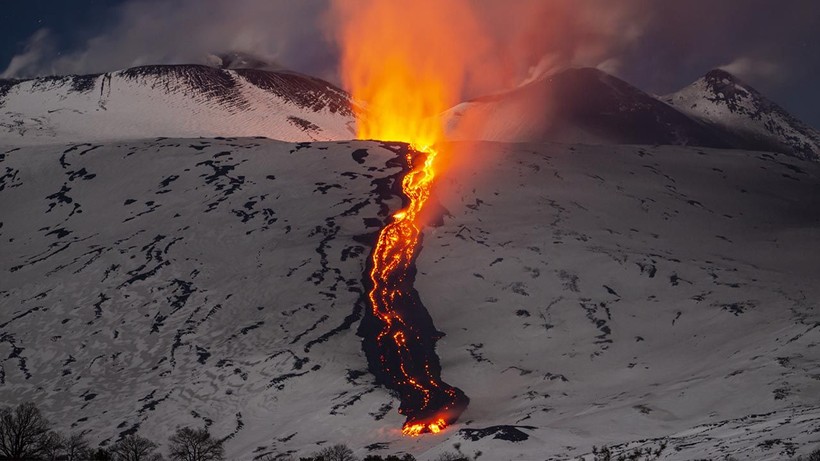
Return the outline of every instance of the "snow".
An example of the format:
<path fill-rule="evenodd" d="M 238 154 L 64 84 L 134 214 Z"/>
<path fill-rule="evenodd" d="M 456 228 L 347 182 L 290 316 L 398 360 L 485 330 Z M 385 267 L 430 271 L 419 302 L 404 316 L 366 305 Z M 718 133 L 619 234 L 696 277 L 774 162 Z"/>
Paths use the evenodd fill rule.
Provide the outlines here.
<path fill-rule="evenodd" d="M 768 142 L 774 150 L 790 152 L 801 158 L 818 161 L 820 157 L 820 132 L 806 125 L 789 114 L 782 108 L 767 99 L 757 91 L 727 72 L 720 70 L 714 70 L 678 92 L 659 98 L 677 109 L 701 120 L 706 121 L 759 141 Z"/>
<path fill-rule="evenodd" d="M 714 424 L 746 426 L 733 419 L 792 407 L 817 417 L 815 366 L 793 365 L 816 361 L 815 282 L 820 267 L 815 257 L 820 213 L 800 204 L 817 187 L 818 167 L 771 154 L 679 148 L 501 145 L 495 155 L 465 164 L 442 181 L 439 198 L 452 216 L 444 227 L 429 232 L 419 262 L 420 274 L 417 286 L 441 330 L 448 333 L 439 348 L 446 379 L 466 392 L 475 402 L 462 417 L 480 421 L 480 425 L 519 424 L 539 427 L 518 459 L 532 459 L 533 453 L 575 455 L 596 444 L 670 435 L 687 427 Z M 752 436 L 740 443 L 720 431 L 710 430 L 712 448 L 702 442 L 668 459 L 719 458 L 725 453 L 748 454 L 754 459 L 782 459 L 782 452 L 767 453 L 755 447 Z M 807 440 L 806 426 L 774 429 L 798 444 Z M 493 446 L 485 442 L 469 445 L 490 453 Z M 443 279 L 453 288 L 442 294 L 436 288 Z M 487 149 L 467 145 L 463 156 Z M 461 323 L 462 312 L 469 312 L 470 326 Z M 482 361 L 470 356 L 479 344 Z M 771 430 L 782 424 L 770 421 L 762 425 Z"/>
<path fill-rule="evenodd" d="M 752 88 L 725 71 L 713 71 L 679 92 L 660 97 L 646 93 L 617 78 L 596 69 L 580 68 L 564 70 L 541 78 L 513 90 L 461 103 L 443 113 L 442 118 L 450 139 L 507 142 L 555 142 L 603 145 L 636 144 L 683 145 L 781 152 L 808 160 L 820 161 L 820 133 L 792 116 Z"/>
<path fill-rule="evenodd" d="M 622 450 L 668 443 L 660 459 L 722 458 L 779 459 L 811 450 L 820 426 L 817 311 L 820 237 L 819 165 L 779 154 L 679 147 L 477 143 L 453 143 L 455 164 L 442 172 L 433 198 L 443 209 L 439 225 L 426 228 L 416 286 L 438 329 L 447 334 L 437 345 L 445 381 L 464 390 L 472 402 L 457 425 L 438 435 L 404 439 L 395 399 L 372 382 L 356 331 L 361 315 L 361 282 L 369 249 L 362 239 L 400 205 L 399 197 L 384 198 L 378 190 L 402 172 L 385 164 L 398 155 L 393 146 L 357 141 L 294 144 L 264 139 L 158 139 L 4 148 L 0 161 L 0 252 L 3 264 L 0 280 L 0 402 L 34 400 L 62 430 L 92 430 L 93 442 L 110 441 L 132 429 L 161 443 L 176 425 L 207 425 L 215 436 L 230 436 L 226 448 L 230 459 L 249 459 L 269 452 L 306 454 L 327 443 L 345 442 L 363 456 L 369 446 L 378 453 L 409 452 L 425 460 L 459 443 L 466 454 L 483 451 L 482 459 L 577 459 L 603 443 Z M 518 443 L 488 436 L 471 439 L 462 430 L 513 424 L 529 438 Z"/>
<path fill-rule="evenodd" d="M 253 72 L 275 76 L 279 75 L 313 84 L 314 79 L 296 74 L 254 71 L 219 70 L 201 66 L 155 66 L 142 73 L 139 68 L 93 76 L 46 78 L 21 81 L 10 87 L 4 97 L 0 91 L 0 143 L 6 145 L 24 145 L 57 143 L 107 141 L 156 137 L 200 137 L 261 136 L 290 141 L 304 141 L 349 139 L 354 135 L 355 123 L 351 111 L 331 109 L 330 104 L 337 99 L 347 100 L 347 95 L 325 83 L 326 88 L 300 88 L 295 101 L 254 84 L 246 75 Z M 298 97 L 310 99 L 314 105 L 299 104 Z"/>

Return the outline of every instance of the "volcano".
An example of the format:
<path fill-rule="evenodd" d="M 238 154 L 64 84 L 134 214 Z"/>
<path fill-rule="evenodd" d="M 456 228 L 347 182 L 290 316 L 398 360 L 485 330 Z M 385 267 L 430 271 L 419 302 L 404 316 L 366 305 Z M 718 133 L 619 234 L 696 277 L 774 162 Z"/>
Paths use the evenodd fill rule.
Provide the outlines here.
<path fill-rule="evenodd" d="M 605 72 L 590 68 L 572 68 L 549 75 L 507 92 L 477 98 L 454 107 L 442 114 L 453 139 L 511 142 L 551 142 L 597 144 L 640 144 L 681 145 L 780 152 L 813 161 L 820 159 L 820 133 L 798 120 L 750 86 L 726 71 L 714 70 L 684 89 L 663 97 L 651 95 Z"/>
<path fill-rule="evenodd" d="M 598 69 L 581 68 L 567 70 L 540 79 L 508 92 L 476 99 L 452 108 L 445 115 L 453 139 L 474 139 L 509 142 L 580 142 L 598 144 L 658 144 L 691 145 L 715 147 L 730 147 L 730 143 L 721 132 L 684 114 L 631 85 Z"/>
<path fill-rule="evenodd" d="M 727 71 L 716 69 L 711 71 L 684 89 L 660 98 L 677 109 L 697 119 L 721 128 L 733 134 L 737 140 L 734 145 L 742 148 L 782 152 L 812 161 L 820 161 L 820 133 L 794 117 L 781 107 L 768 99 L 752 87 Z"/>
<path fill-rule="evenodd" d="M 463 122 L 485 122 L 482 138 L 435 145 L 458 160 L 431 185 L 424 212 L 430 215 L 401 275 L 388 279 L 404 294 L 394 306 L 415 327 L 398 331 L 413 341 L 442 391 L 431 398 L 432 408 L 464 410 L 458 416 L 416 410 L 424 399 L 396 385 L 396 367 L 379 367 L 385 351 L 374 340 L 384 329 L 371 304 L 373 256 L 379 236 L 405 214 L 411 199 L 401 184 L 423 156 L 406 143 L 352 140 L 355 102 L 344 92 L 323 81 L 287 72 L 182 66 L 150 66 L 93 76 L 4 81 L 0 101 L 5 130 L 0 155 L 0 402 L 34 401 L 59 430 L 85 432 L 95 445 L 136 433 L 160 442 L 177 426 L 204 426 L 224 441 L 229 459 L 306 454 L 342 440 L 360 455 L 410 453 L 423 461 L 458 446 L 463 453 L 490 459 L 593 458 L 593 447 L 606 445 L 617 455 L 649 450 L 667 460 L 741 458 L 779 460 L 809 451 L 820 430 L 818 328 L 820 225 L 820 165 L 807 155 L 749 133 L 765 112 L 747 110 L 751 89 L 713 102 L 714 84 L 667 103 L 598 70 L 573 70 L 505 93 L 464 103 L 445 112 L 454 135 Z M 517 103 L 537 96 L 563 110 L 516 116 Z M 690 111 L 702 94 L 718 109 L 733 100 L 733 117 Z M 421 423 L 432 434 L 410 438 L 401 433 Z M 724 76 L 715 81 L 735 89 L 740 84 Z"/>

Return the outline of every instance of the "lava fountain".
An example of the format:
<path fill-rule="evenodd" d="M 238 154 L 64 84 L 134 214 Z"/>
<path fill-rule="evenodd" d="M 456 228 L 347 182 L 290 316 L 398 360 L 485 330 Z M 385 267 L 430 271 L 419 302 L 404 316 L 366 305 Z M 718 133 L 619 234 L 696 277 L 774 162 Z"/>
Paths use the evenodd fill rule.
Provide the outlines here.
<path fill-rule="evenodd" d="M 341 71 L 345 86 L 362 106 L 357 113 L 357 138 L 406 142 L 412 147 L 404 153 L 408 171 L 401 183 L 405 205 L 380 232 L 371 254 L 367 277 L 369 312 L 359 327 L 370 368 L 379 382 L 398 393 L 401 400 L 399 412 L 407 417 L 402 429 L 405 435 L 415 436 L 424 433 L 438 433 L 457 419 L 470 401 L 462 391 L 443 382 L 434 343 L 443 335 L 436 330 L 413 285 L 415 278 L 415 260 L 422 239 L 420 215 L 429 198 L 441 156 L 446 155 L 444 133 L 438 114 L 457 102 L 464 77 L 460 34 L 470 27 L 471 10 L 468 2 L 459 0 L 448 1 L 420 0 L 411 4 L 378 0 L 334 1 L 334 18 L 340 23 Z"/>

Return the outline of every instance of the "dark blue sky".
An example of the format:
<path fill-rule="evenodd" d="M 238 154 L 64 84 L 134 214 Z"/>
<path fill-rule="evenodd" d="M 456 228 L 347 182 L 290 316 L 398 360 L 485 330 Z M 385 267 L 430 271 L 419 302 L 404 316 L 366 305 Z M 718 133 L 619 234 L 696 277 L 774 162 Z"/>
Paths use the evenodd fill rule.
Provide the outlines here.
<path fill-rule="evenodd" d="M 3 2 L 0 12 L 0 72 L 13 77 L 59 73 L 88 73 L 114 70 L 137 64 L 203 62 L 208 54 L 236 49 L 275 60 L 287 67 L 335 81 L 336 53 L 320 20 L 328 0 L 28 0 Z M 593 10 L 583 18 L 582 31 L 563 25 L 559 34 L 535 32 L 533 40 L 576 42 L 600 35 L 614 43 L 604 57 L 618 64 L 614 69 L 602 68 L 649 92 L 664 94 L 681 88 L 714 67 L 726 66 L 774 101 L 814 127 L 820 128 L 820 5 L 816 0 L 634 0 L 573 2 L 566 0 L 550 0 L 551 5 L 565 4 L 566 9 Z M 603 5 L 617 5 L 627 22 L 615 23 L 624 36 L 639 28 L 639 38 L 626 40 L 605 29 L 613 24 L 596 25 L 596 11 Z M 577 55 L 578 43 L 542 46 L 549 53 L 562 56 Z M 508 28 L 494 31 L 498 36 L 508 35 Z"/>
<path fill-rule="evenodd" d="M 122 3 L 126 0 L 25 0 L 23 1 L 5 1 L 0 10 L 0 29 L 3 35 L 0 45 L 0 68 L 4 68 L 14 55 L 22 52 L 28 39 L 39 29 L 47 28 L 54 32 L 59 48 L 67 50 L 78 47 L 86 40 L 101 32 L 112 21 L 112 7 Z"/>

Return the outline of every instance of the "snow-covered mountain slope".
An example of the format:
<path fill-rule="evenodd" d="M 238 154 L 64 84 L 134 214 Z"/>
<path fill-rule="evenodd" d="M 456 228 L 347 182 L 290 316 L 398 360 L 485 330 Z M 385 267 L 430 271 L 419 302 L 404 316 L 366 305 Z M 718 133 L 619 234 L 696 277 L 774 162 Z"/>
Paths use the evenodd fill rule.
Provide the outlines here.
<path fill-rule="evenodd" d="M 459 443 L 463 452 L 483 451 L 482 459 L 576 459 L 596 445 L 618 445 L 615 450 L 668 443 L 660 459 L 722 458 L 779 459 L 814 449 L 820 424 L 818 364 L 820 247 L 820 165 L 776 154 L 670 147 L 456 143 L 457 163 L 441 174 L 430 210 L 439 210 L 436 226 L 427 228 L 419 259 L 416 286 L 437 328 L 447 335 L 437 344 L 445 381 L 466 391 L 471 403 L 457 425 L 440 434 L 404 439 L 396 400 L 372 381 L 356 330 L 364 308 L 361 302 L 363 272 L 373 234 L 401 203 L 395 191 L 401 147 L 362 142 L 288 144 L 264 139 L 162 140 L 5 149 L 0 158 L 0 271 L 0 402 L 35 401 L 59 428 L 92 431 L 95 443 L 134 430 L 162 443 L 175 425 L 207 425 L 216 436 L 228 436 L 227 453 L 230 459 L 249 459 L 265 453 L 309 453 L 325 443 L 345 442 L 363 454 L 409 452 L 424 460 Z"/>
<path fill-rule="evenodd" d="M 820 165 L 774 154 L 672 147 L 500 145 L 496 153 L 476 162 L 466 162 L 441 181 L 438 196 L 449 213 L 444 226 L 428 232 L 419 261 L 418 289 L 441 330 L 449 333 L 438 346 L 447 381 L 461 387 L 473 402 L 462 418 L 475 427 L 509 424 L 532 426 L 518 450 L 552 455 L 565 460 L 596 445 L 659 437 L 668 440 L 668 452 L 661 459 L 723 459 L 724 454 L 753 459 L 784 459 L 793 448 L 816 443 L 820 419 L 818 367 L 820 332 L 818 247 L 820 243 Z M 475 445 L 486 452 L 499 442 L 485 440 Z M 486 148 L 464 146 L 462 158 Z"/>
<path fill-rule="evenodd" d="M 235 434 L 228 451 L 232 458 L 245 459 L 259 447 L 305 446 L 323 439 L 343 440 L 359 430 L 345 414 L 360 396 L 373 392 L 359 340 L 354 334 L 362 308 L 358 303 L 366 248 L 354 238 L 379 230 L 389 205 L 397 208 L 399 199 L 390 199 L 391 176 L 402 171 L 384 164 L 397 155 L 373 144 L 289 144 L 267 140 L 161 140 L 147 142 L 30 147 L 3 154 L 0 190 L 3 275 L 1 284 L 0 355 L 2 362 L 0 401 L 36 400 L 53 420 L 67 428 L 90 429 L 107 439 L 136 429 L 160 441 L 174 424 L 208 424 L 219 435 Z M 356 417 L 373 425 L 372 409 L 357 407 Z M 374 423 L 390 427 L 402 418 L 391 413 L 390 422 Z M 387 404 L 392 399 L 380 394 L 378 400 Z"/>
<path fill-rule="evenodd" d="M 704 76 L 682 90 L 660 98 L 683 112 L 738 134 L 740 139 L 747 140 L 747 145 L 756 148 L 764 146 L 772 150 L 791 154 L 804 159 L 820 161 L 820 133 L 794 117 L 781 107 L 769 100 L 753 88 L 735 76 L 723 70 L 717 69 L 709 72 Z"/>
<path fill-rule="evenodd" d="M 715 70 L 681 91 L 660 98 L 647 93 L 595 68 L 568 69 L 532 82 L 508 92 L 477 99 L 457 105 L 442 114 L 449 133 L 453 139 L 511 142 L 536 142 L 543 141 L 592 144 L 648 144 L 723 147 L 779 152 L 814 161 L 820 160 L 820 133 L 792 116 L 749 86 L 725 71 Z"/>
<path fill-rule="evenodd" d="M 176 137 L 263 136 L 290 141 L 333 140 L 352 138 L 355 128 L 348 95 L 325 81 L 296 73 L 246 69 L 227 70 L 195 65 L 140 67 L 98 75 L 46 77 L 29 80 L 0 80 L 0 145 L 18 145 L 150 138 L 158 136 Z"/>
<path fill-rule="evenodd" d="M 733 144 L 721 131 L 685 115 L 650 95 L 615 77 L 593 68 L 569 69 L 537 80 L 508 92 L 463 103 L 445 112 L 444 117 L 448 131 L 453 139 L 483 140 L 509 142 L 534 142 L 543 141 L 594 144 L 654 144 L 729 147 Z"/>

